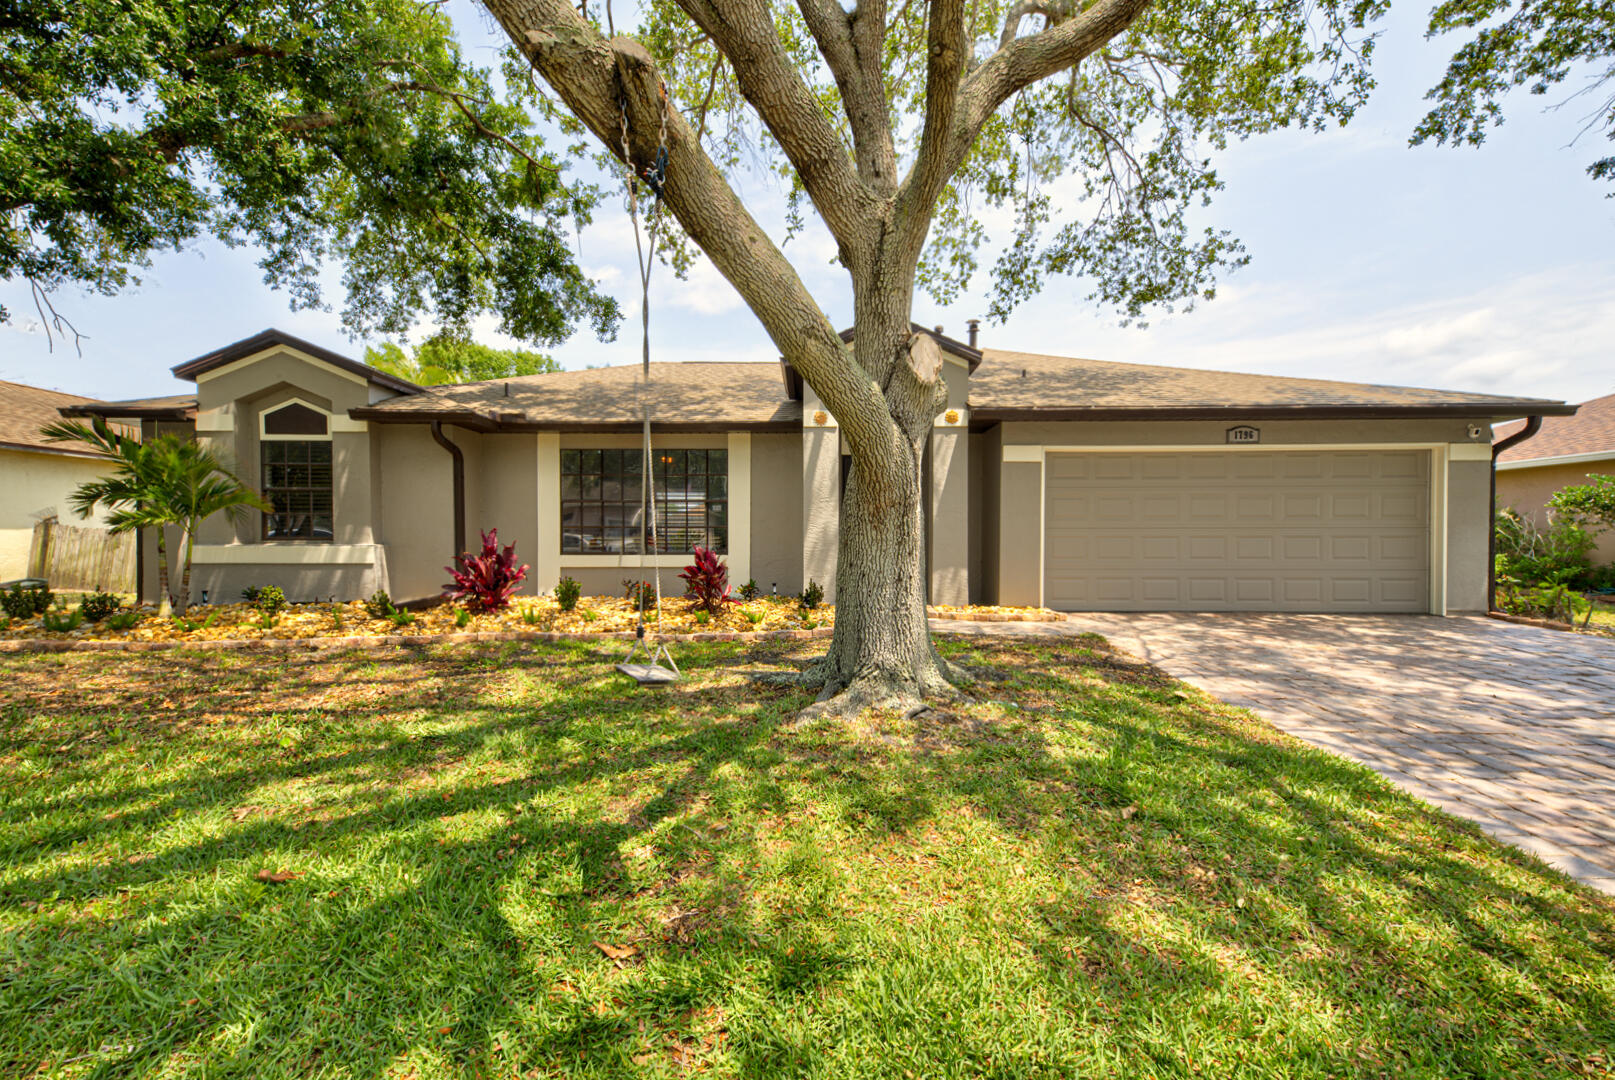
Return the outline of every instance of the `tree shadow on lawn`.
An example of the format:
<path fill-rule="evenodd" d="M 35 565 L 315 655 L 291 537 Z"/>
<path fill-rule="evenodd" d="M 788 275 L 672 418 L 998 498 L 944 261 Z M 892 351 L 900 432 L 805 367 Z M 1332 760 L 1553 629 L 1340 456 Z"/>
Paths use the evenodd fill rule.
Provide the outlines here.
<path fill-rule="evenodd" d="M 0 707 L 0 776 L 9 822 L 0 833 L 0 917 L 14 970 L 0 985 L 0 1059 L 13 1072 L 80 1056 L 86 1074 L 341 1072 L 643 1074 L 707 1067 L 739 1075 L 1068 1075 L 1072 1072 L 1257 1075 L 1566 1073 L 1615 1040 L 1612 905 L 1404 797 L 1365 770 L 1308 748 L 1088 641 L 1033 646 L 977 641 L 947 649 L 992 671 L 978 702 L 944 717 L 788 727 L 805 697 L 756 688 L 724 668 L 737 647 L 690 648 L 686 682 L 651 695 L 615 681 L 601 652 L 582 647 L 434 650 L 397 663 L 355 653 L 255 669 L 132 658 L 110 671 L 131 687 L 116 709 L 149 716 L 155 695 L 187 694 L 181 707 L 116 741 L 40 742 L 105 729 L 104 663 L 9 664 L 26 688 L 21 703 Z M 231 721 L 201 724 L 246 684 L 268 692 Z M 258 728 L 269 717 L 297 732 L 286 746 Z M 784 647 L 753 650 L 746 659 L 782 663 L 796 655 Z M 255 879 L 261 869 L 299 874 L 277 886 Z M 348 702 L 343 686 L 385 686 Z"/>

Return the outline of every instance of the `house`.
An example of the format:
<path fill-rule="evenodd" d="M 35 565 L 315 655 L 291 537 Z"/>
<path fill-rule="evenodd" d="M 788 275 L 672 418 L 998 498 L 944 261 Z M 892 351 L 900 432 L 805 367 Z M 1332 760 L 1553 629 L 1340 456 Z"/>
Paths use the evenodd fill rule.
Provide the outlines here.
<path fill-rule="evenodd" d="M 1497 498 L 1499 506 L 1508 506 L 1541 524 L 1545 523 L 1545 509 L 1548 498 L 1561 488 L 1587 483 L 1591 474 L 1615 475 L 1615 393 L 1582 403 L 1574 415 L 1555 415 L 1544 418 L 1539 432 L 1528 440 L 1505 449 L 1497 457 Z M 1598 563 L 1615 562 L 1615 531 L 1603 533 L 1591 558 Z M 1525 420 L 1497 426 L 1493 437 L 1499 442 L 1524 428 Z"/>
<path fill-rule="evenodd" d="M 990 602 L 1081 610 L 1225 610 L 1449 613 L 1484 610 L 1487 595 L 1492 421 L 1511 417 L 1572 415 L 1575 407 L 1552 401 L 1118 363 L 981 348 L 936 332 L 949 396 L 926 455 L 928 580 L 934 603 Z M 525 589 L 544 593 L 569 574 L 589 593 L 615 593 L 655 563 L 674 573 L 697 542 L 724 554 L 733 580 L 788 595 L 815 579 L 834 597 L 840 494 L 848 471 L 835 419 L 789 364 L 681 363 L 653 365 L 656 490 L 664 552 L 639 552 L 640 374 L 637 364 L 424 389 L 273 329 L 176 366 L 175 374 L 196 384 L 195 396 L 77 406 L 66 412 L 138 421 L 146 432 L 190 431 L 230 453 L 245 479 L 273 499 L 277 512 L 208 522 L 196 551 L 196 590 L 230 600 L 247 584 L 278 584 L 294 599 L 362 596 L 383 587 L 400 600 L 438 595 L 451 554 L 494 526 L 532 568 Z M 146 544 L 144 582 L 148 595 L 156 576 Z"/>
<path fill-rule="evenodd" d="M 73 444 L 48 442 L 40 429 L 61 419 L 60 409 L 93 403 L 93 399 L 12 382 L 0 381 L 0 582 L 31 575 L 30 554 L 36 524 L 53 517 L 72 525 L 101 523 L 101 514 L 82 522 L 71 508 L 69 497 L 82 484 L 99 478 L 106 472 L 106 458 Z"/>

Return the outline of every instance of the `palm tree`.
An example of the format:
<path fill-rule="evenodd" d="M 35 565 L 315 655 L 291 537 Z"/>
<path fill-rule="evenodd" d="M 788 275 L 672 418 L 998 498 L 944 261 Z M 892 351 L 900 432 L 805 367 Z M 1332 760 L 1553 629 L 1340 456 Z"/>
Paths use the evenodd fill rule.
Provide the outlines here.
<path fill-rule="evenodd" d="M 62 420 L 42 430 L 51 441 L 79 441 L 111 458 L 112 466 L 108 475 L 80 486 L 68 500 L 80 517 L 88 517 L 99 506 L 108 507 L 107 524 L 111 533 L 122 533 L 144 528 L 155 528 L 158 559 L 159 614 L 167 614 L 172 609 L 182 614 L 188 609 L 195 533 L 205 519 L 221 512 L 234 519 L 250 507 L 270 511 L 270 503 L 236 478 L 219 455 L 195 442 L 175 435 L 163 435 L 144 442 L 114 432 L 99 418 L 92 426 Z M 179 594 L 171 595 L 165 531 L 170 526 L 181 528 L 183 559 Z"/>

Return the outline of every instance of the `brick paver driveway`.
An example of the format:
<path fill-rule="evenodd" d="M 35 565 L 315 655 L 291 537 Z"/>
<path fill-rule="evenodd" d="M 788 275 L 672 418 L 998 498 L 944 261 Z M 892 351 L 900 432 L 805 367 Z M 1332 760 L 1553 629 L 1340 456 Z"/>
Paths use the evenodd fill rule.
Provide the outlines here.
<path fill-rule="evenodd" d="M 1583 881 L 1615 894 L 1615 641 L 1518 625 L 1480 617 L 1106 614 L 1078 616 L 1038 631 L 1091 632 L 1228 702 L 1249 707 L 1280 728 L 1304 740 L 1364 763 L 1421 798 L 1477 823 L 1497 838 L 1527 850 Z"/>

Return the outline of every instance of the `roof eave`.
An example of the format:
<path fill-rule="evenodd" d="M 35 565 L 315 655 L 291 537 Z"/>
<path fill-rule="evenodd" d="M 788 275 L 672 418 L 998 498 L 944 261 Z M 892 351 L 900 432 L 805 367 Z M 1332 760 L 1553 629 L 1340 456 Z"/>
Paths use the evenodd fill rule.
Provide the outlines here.
<path fill-rule="evenodd" d="M 452 411 L 398 411 L 367 407 L 349 409 L 349 416 L 354 419 L 385 424 L 427 424 L 438 422 L 458 426 L 481 433 L 531 433 L 550 431 L 573 433 L 632 434 L 642 431 L 642 420 L 602 420 L 540 421 L 488 416 L 480 413 Z M 757 432 L 790 432 L 800 429 L 800 421 L 792 419 L 743 420 L 652 421 L 653 431 L 697 433 L 736 431 Z"/>
<path fill-rule="evenodd" d="M 196 406 L 129 406 L 107 405 L 80 405 L 59 408 L 60 415 L 71 418 L 98 418 L 106 420 L 128 419 L 133 420 L 158 420 L 181 421 L 194 420 L 196 413 Z"/>
<path fill-rule="evenodd" d="M 1522 402 L 1484 403 L 1457 402 L 1408 405 L 1266 405 L 1244 406 L 1072 407 L 1016 407 L 970 406 L 972 420 L 1003 422 L 1035 421 L 1262 420 L 1369 419 L 1510 418 L 1526 415 L 1572 415 L 1576 407 L 1559 402 Z"/>

